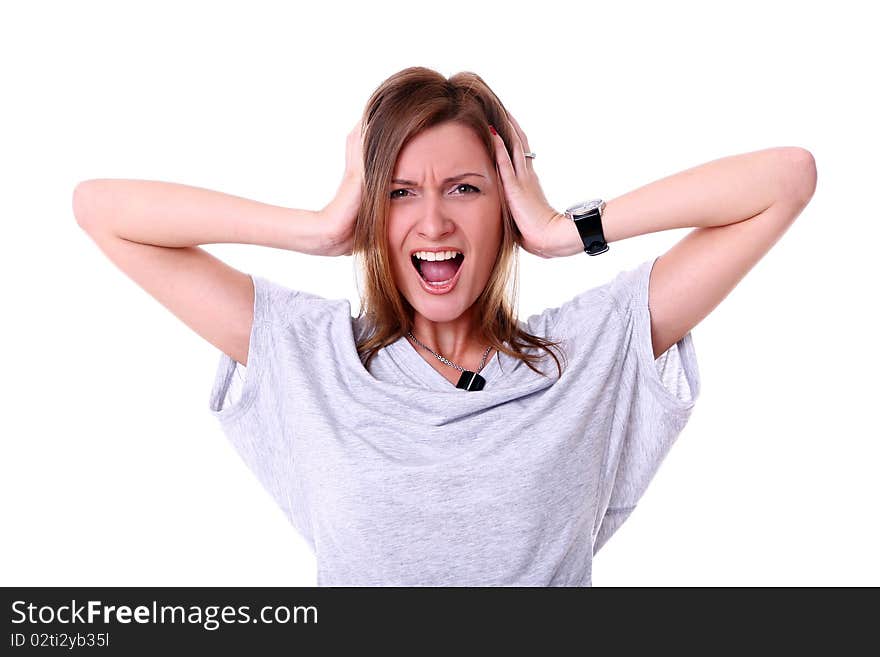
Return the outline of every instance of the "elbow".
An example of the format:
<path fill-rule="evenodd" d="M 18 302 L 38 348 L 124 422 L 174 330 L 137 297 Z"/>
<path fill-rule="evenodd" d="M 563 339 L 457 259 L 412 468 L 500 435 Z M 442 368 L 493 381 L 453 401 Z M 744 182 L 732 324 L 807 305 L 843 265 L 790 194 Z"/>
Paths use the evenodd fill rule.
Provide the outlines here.
<path fill-rule="evenodd" d="M 77 184 L 73 190 L 72 201 L 72 205 L 73 213 L 78 224 L 81 228 L 86 229 L 94 222 L 94 180 L 86 180 Z"/>
<path fill-rule="evenodd" d="M 784 147 L 779 150 L 783 156 L 783 195 L 787 198 L 793 198 L 805 204 L 809 202 L 814 195 L 817 184 L 817 170 L 815 160 L 811 152 L 803 147 Z"/>

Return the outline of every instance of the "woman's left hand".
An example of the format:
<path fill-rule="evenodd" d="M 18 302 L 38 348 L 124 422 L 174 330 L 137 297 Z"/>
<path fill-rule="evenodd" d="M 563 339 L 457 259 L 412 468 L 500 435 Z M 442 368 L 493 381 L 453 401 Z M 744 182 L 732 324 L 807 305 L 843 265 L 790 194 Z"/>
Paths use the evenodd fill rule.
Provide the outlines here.
<path fill-rule="evenodd" d="M 494 134 L 492 138 L 495 146 L 496 161 L 506 200 L 514 220 L 522 236 L 522 247 L 528 252 L 543 258 L 554 257 L 551 235 L 551 227 L 555 229 L 567 219 L 566 215 L 558 212 L 549 204 L 541 188 L 538 177 L 533 168 L 532 158 L 526 158 L 523 153 L 529 151 L 528 140 L 513 116 L 509 115 L 508 131 L 511 141 L 511 148 L 514 154 L 513 163 L 500 135 Z"/>

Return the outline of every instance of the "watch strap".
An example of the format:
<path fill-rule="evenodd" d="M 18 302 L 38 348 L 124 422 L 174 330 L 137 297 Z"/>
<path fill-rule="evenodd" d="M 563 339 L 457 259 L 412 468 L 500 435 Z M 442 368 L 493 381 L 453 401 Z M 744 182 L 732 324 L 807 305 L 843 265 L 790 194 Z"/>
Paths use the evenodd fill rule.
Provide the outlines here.
<path fill-rule="evenodd" d="M 587 254 L 592 256 L 602 254 L 610 249 L 605 239 L 602 227 L 600 210 L 596 208 L 586 214 L 575 218 L 574 222 L 584 245 L 584 250 Z"/>

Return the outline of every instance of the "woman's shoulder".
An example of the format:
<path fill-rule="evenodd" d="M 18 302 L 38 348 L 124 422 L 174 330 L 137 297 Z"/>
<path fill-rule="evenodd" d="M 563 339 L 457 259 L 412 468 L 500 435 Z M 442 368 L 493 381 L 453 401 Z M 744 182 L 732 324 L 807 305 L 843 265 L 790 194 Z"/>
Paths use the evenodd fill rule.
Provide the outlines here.
<path fill-rule="evenodd" d="M 604 323 L 609 316 L 619 318 L 624 317 L 631 306 L 640 296 L 641 287 L 646 285 L 652 266 L 656 259 L 652 257 L 636 265 L 620 270 L 604 282 L 572 295 L 564 301 L 532 315 L 525 320 L 526 325 L 536 334 L 545 335 L 555 333 L 584 331 L 588 326 Z"/>
<path fill-rule="evenodd" d="M 346 298 L 330 298 L 288 286 L 266 276 L 253 275 L 255 291 L 254 310 L 255 320 L 263 321 L 283 326 L 298 325 L 320 322 L 321 318 L 326 318 L 342 316 L 350 320 L 351 302 Z"/>
<path fill-rule="evenodd" d="M 552 339 L 556 337 L 567 327 L 580 327 L 584 329 L 589 324 L 606 315 L 611 307 L 606 285 L 601 285 L 577 293 L 562 302 L 548 307 L 543 310 L 530 315 L 526 319 L 519 322 L 523 329 L 535 335 Z"/>

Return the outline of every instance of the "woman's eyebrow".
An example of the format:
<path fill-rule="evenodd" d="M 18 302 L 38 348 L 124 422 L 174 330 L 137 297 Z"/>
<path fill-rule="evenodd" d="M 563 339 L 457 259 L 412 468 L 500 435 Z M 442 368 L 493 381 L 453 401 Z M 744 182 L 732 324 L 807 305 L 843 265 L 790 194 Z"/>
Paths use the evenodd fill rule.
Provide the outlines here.
<path fill-rule="evenodd" d="M 481 174 L 472 172 L 464 173 L 444 179 L 442 182 L 444 185 L 464 178 L 470 176 L 475 176 L 485 178 L 485 176 Z M 418 184 L 414 181 L 399 179 L 393 179 L 391 183 L 398 184 L 409 185 L 413 186 Z"/>

